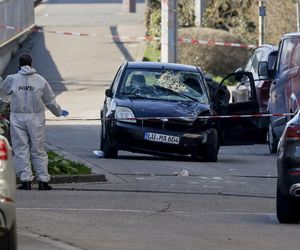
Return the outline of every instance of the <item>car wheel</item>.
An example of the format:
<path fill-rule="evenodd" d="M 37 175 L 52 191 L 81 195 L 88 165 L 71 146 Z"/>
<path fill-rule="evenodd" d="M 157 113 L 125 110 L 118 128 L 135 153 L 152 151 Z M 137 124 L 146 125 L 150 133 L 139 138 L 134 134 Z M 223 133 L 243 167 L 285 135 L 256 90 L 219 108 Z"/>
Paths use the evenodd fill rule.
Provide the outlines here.
<path fill-rule="evenodd" d="M 267 140 L 269 148 L 270 153 L 275 153 L 277 152 L 278 140 L 275 140 L 275 136 L 273 128 L 271 122 L 270 123 L 268 128 L 267 139 Z"/>
<path fill-rule="evenodd" d="M 101 133 L 101 139 L 100 148 L 102 152 L 103 150 L 103 157 L 106 158 L 117 158 L 118 154 L 118 149 L 112 146 L 109 138 L 107 134 L 104 137 L 103 128 L 102 126 Z"/>
<path fill-rule="evenodd" d="M 216 162 L 218 158 L 218 152 L 219 148 L 218 141 L 218 134 L 216 129 L 211 129 L 211 132 L 208 134 L 207 139 L 207 143 L 202 147 L 200 148 L 203 150 L 198 149 L 197 152 L 194 152 L 193 157 L 197 160 L 203 160 L 209 162 Z"/>
<path fill-rule="evenodd" d="M 17 248 L 16 224 L 14 223 L 10 230 L 4 232 L 0 232 L 0 249 L 3 250 L 16 250 Z"/>
<path fill-rule="evenodd" d="M 266 128 L 261 128 L 263 129 L 259 129 L 258 134 L 259 132 L 257 142 L 259 144 L 265 144 L 267 140 L 267 133 L 268 133 Z"/>
<path fill-rule="evenodd" d="M 277 217 L 279 222 L 282 223 L 298 223 L 300 220 L 300 210 L 299 212 L 300 205 L 300 201 L 290 196 L 286 196 L 281 193 L 278 187 L 277 188 L 276 203 Z"/>

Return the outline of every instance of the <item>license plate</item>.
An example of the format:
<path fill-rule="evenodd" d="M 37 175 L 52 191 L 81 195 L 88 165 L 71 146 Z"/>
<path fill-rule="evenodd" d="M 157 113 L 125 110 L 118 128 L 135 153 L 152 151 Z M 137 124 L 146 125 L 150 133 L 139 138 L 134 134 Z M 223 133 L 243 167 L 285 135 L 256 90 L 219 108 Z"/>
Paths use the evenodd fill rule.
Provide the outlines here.
<path fill-rule="evenodd" d="M 180 137 L 168 135 L 155 133 L 146 132 L 144 136 L 145 141 L 146 140 L 158 142 L 172 144 L 179 144 L 180 138 Z"/>

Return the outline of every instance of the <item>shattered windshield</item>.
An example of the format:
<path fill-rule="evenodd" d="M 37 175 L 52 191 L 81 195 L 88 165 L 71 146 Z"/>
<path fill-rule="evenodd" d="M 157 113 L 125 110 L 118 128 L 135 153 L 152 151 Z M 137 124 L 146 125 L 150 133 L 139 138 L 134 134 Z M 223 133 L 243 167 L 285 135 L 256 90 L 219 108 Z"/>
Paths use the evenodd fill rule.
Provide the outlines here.
<path fill-rule="evenodd" d="M 126 72 L 120 91 L 121 97 L 135 98 L 152 99 L 174 101 L 195 101 L 204 103 L 208 103 L 208 99 L 198 73 L 185 71 L 142 69 L 131 69 Z"/>

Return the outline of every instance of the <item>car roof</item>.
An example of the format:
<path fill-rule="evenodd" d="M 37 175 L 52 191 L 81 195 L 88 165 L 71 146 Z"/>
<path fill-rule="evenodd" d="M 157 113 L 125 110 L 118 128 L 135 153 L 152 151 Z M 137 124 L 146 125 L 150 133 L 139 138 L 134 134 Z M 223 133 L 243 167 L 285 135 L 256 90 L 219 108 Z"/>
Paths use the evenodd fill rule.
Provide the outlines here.
<path fill-rule="evenodd" d="M 265 49 L 274 50 L 272 51 L 277 50 L 278 50 L 278 46 L 276 46 L 268 44 L 262 44 L 264 45 L 260 45 L 257 49 Z"/>
<path fill-rule="evenodd" d="M 295 32 L 293 33 L 288 33 L 283 35 L 282 39 L 291 38 L 295 37 L 299 38 L 300 36 L 300 32 Z"/>
<path fill-rule="evenodd" d="M 159 69 L 178 70 L 195 72 L 199 72 L 196 66 L 182 64 L 174 63 L 170 63 L 152 62 L 128 62 L 127 67 L 127 68 L 132 69 Z"/>

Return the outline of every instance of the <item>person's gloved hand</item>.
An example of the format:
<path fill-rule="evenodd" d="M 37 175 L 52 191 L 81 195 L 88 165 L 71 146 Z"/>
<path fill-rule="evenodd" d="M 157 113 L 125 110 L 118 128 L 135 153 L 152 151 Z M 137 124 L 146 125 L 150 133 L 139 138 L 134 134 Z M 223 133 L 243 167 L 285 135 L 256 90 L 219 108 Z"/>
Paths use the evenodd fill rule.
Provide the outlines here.
<path fill-rule="evenodd" d="M 69 115 L 69 112 L 66 110 L 62 110 L 61 116 L 64 116 L 65 117 Z"/>

